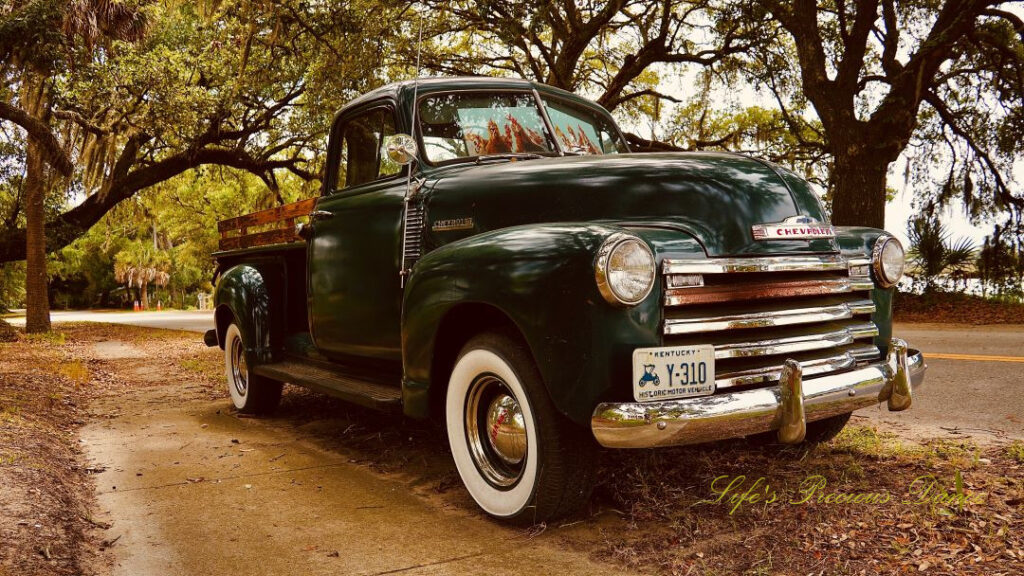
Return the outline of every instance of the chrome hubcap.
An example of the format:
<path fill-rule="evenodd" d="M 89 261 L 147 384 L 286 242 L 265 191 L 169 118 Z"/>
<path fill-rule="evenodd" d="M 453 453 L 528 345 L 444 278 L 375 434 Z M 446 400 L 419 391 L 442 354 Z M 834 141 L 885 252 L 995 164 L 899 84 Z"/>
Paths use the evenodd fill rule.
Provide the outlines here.
<path fill-rule="evenodd" d="M 519 402 L 503 380 L 493 375 L 481 375 L 470 386 L 464 419 L 470 452 L 476 466 L 488 482 L 497 487 L 504 488 L 513 486 L 523 474 L 528 447 L 528 441 L 524 418 Z"/>
<path fill-rule="evenodd" d="M 522 413 L 518 403 L 512 396 L 505 394 L 500 394 L 491 401 L 487 414 L 487 438 L 491 447 L 499 458 L 509 465 L 517 465 L 521 463 L 526 453 L 526 432 Z"/>
<path fill-rule="evenodd" d="M 245 396 L 247 389 L 247 367 L 242 343 L 240 338 L 235 338 L 231 343 L 231 358 L 232 384 L 237 392 L 241 396 Z"/>

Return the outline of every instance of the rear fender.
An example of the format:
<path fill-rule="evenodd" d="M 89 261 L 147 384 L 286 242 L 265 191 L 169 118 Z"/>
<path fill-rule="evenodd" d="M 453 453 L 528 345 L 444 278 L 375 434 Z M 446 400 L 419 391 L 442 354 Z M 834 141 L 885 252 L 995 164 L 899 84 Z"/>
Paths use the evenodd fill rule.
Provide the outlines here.
<path fill-rule="evenodd" d="M 219 277 L 214 295 L 217 323 L 217 336 L 219 344 L 223 347 L 226 329 L 230 322 L 222 322 L 225 310 L 229 311 L 232 319 L 238 325 L 249 361 L 255 363 L 266 363 L 272 360 L 274 347 L 281 335 L 281 330 L 274 331 L 274 327 L 281 324 L 280 314 L 275 314 L 271 294 L 282 292 L 275 290 L 284 280 L 284 273 L 281 267 L 272 263 L 240 264 L 227 269 Z"/>

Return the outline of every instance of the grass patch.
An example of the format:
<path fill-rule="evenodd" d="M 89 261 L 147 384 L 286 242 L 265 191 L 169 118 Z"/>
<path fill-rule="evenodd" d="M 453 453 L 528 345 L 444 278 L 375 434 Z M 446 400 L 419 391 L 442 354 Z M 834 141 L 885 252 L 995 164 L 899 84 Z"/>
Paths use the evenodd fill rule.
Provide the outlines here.
<path fill-rule="evenodd" d="M 87 366 L 79 360 L 73 360 L 61 363 L 55 371 L 66 378 L 77 386 L 83 385 L 89 382 L 91 374 Z"/>
<path fill-rule="evenodd" d="M 1019 464 L 1024 464 L 1024 441 L 1016 440 L 1009 445 L 1005 449 L 1006 454 L 1014 461 Z"/>
<path fill-rule="evenodd" d="M 843 430 L 830 445 L 830 449 L 835 452 L 844 452 L 857 457 L 868 457 L 876 460 L 906 456 L 916 456 L 920 454 L 920 448 L 906 444 L 899 435 L 870 426 L 848 425 Z"/>
<path fill-rule="evenodd" d="M 41 343 L 59 346 L 64 345 L 67 339 L 65 332 L 49 331 L 51 332 L 28 334 L 24 334 L 21 336 L 27 343 Z"/>
<path fill-rule="evenodd" d="M 190 372 L 204 373 L 208 371 L 208 366 L 202 361 L 198 359 L 186 359 L 181 361 L 179 365 L 184 369 Z"/>

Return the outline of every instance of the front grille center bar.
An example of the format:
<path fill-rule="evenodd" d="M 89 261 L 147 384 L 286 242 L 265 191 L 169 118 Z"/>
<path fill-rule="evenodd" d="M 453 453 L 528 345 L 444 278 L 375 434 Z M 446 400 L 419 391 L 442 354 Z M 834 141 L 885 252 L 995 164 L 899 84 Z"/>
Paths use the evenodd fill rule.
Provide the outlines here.
<path fill-rule="evenodd" d="M 747 328 L 777 327 L 848 319 L 857 314 L 867 314 L 875 312 L 875 304 L 870 300 L 859 300 L 851 302 L 830 305 L 778 310 L 719 316 L 678 319 L 666 319 L 664 325 L 664 333 L 668 335 L 689 334 Z"/>

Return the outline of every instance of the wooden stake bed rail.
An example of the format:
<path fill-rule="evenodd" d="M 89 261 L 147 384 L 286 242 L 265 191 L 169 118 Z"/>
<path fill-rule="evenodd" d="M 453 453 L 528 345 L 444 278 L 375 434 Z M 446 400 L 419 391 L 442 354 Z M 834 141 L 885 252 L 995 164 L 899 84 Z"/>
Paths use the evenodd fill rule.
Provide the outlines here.
<path fill-rule="evenodd" d="M 304 241 L 296 233 L 296 219 L 306 217 L 312 212 L 316 202 L 316 197 L 280 206 L 217 222 L 220 235 L 219 249 L 223 251 L 242 249 L 269 245 Z M 250 232 L 250 228 L 262 228 L 258 231 Z"/>

